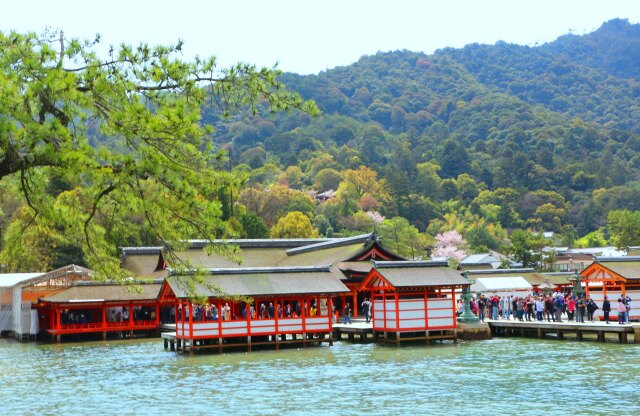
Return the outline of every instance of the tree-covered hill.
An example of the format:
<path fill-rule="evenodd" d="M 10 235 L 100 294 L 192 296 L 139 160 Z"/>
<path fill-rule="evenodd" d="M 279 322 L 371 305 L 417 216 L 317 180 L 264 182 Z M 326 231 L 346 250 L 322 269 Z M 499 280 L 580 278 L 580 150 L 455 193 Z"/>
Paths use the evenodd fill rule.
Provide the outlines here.
<path fill-rule="evenodd" d="M 640 211 L 640 25 L 613 19 L 595 32 L 581 36 L 570 34 L 540 46 L 521 46 L 499 42 L 494 45 L 472 44 L 460 49 L 444 48 L 430 55 L 403 50 L 364 56 L 354 64 L 311 75 L 281 74 L 278 80 L 307 100 L 314 100 L 322 114 L 314 117 L 314 111 L 277 112 L 285 106 L 267 105 L 288 96 L 268 72 L 248 71 L 264 101 L 233 108 L 232 117 L 223 117 L 213 93 L 189 119 L 191 124 L 215 126 L 215 132 L 204 129 L 197 149 L 208 153 L 207 169 L 230 172 L 221 183 L 202 184 L 203 190 L 193 200 L 212 204 L 218 227 L 211 230 L 216 237 L 297 237 L 347 235 L 375 230 L 390 248 L 407 257 L 425 256 L 436 235 L 456 231 L 466 239 L 470 251 L 524 248 L 543 245 L 535 233 L 518 230 L 555 231 L 557 244 L 572 245 L 581 237 L 580 244 L 640 244 L 635 238 L 622 238 L 619 231 L 639 217 L 618 210 Z M 7 240 L 25 235 L 35 241 L 43 241 L 39 233 L 24 234 L 21 224 L 29 220 L 28 202 L 14 191 L 20 188 L 19 178 L 0 183 L 1 260 L 23 269 L 22 264 L 36 264 L 44 258 L 61 258 L 60 251 L 52 256 L 41 242 L 20 265 L 12 260 Z M 120 245 L 163 244 L 151 229 L 141 233 L 110 231 L 109 213 L 97 210 L 110 250 Z M 92 124 L 87 127 L 87 144 L 116 150 L 123 138 Z M 74 188 L 65 177 L 50 178 L 46 170 L 40 186 L 54 197 Z M 82 250 L 65 241 L 64 261 L 82 264 Z M 236 90 L 221 90 L 218 97 L 242 101 Z M 128 222 L 141 222 L 135 209 Z M 169 220 L 164 223 L 170 230 L 175 225 Z M 188 226 L 179 235 L 189 237 Z M 162 203 L 162 194 L 152 194 Z"/>
<path fill-rule="evenodd" d="M 379 207 L 385 215 L 401 215 L 421 229 L 453 212 L 461 215 L 472 207 L 478 216 L 508 228 L 529 227 L 584 234 L 605 225 L 608 211 L 620 207 L 640 210 L 637 181 L 640 164 L 640 82 L 635 78 L 640 40 L 640 26 L 616 19 L 587 35 L 566 35 L 551 43 L 534 47 L 500 43 L 493 45 L 469 45 L 460 49 L 445 48 L 430 55 L 408 51 L 386 52 L 360 58 L 355 64 L 312 75 L 283 74 L 280 79 L 290 88 L 316 101 L 324 116 L 314 119 L 296 114 L 235 119 L 223 128 L 216 139 L 230 148 L 232 165 L 244 166 L 255 182 L 269 186 L 262 172 L 266 164 L 283 171 L 295 165 L 301 169 L 301 189 L 314 189 L 317 160 L 337 171 L 367 166 L 383 178 L 394 204 Z M 505 198 L 495 196 L 502 191 L 516 195 L 500 219 L 493 218 L 487 205 L 502 206 Z M 546 192 L 557 194 L 562 201 L 554 203 L 534 195 Z M 472 184 L 472 190 L 464 194 L 459 178 Z M 435 183 L 427 178 L 429 169 L 435 173 Z"/>

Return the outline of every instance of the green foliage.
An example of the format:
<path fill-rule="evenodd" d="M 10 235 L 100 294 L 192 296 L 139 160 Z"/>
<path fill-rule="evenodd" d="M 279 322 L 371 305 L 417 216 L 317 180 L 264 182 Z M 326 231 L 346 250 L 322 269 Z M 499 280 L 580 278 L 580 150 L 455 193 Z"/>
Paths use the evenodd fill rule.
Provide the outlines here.
<path fill-rule="evenodd" d="M 542 235 L 534 233 L 528 230 L 515 230 L 510 236 L 511 243 L 507 251 L 512 255 L 515 260 L 522 263 L 523 267 L 531 267 L 538 268 L 542 267 L 542 256 L 541 249 L 546 245 L 547 241 Z"/>
<path fill-rule="evenodd" d="M 390 219 L 386 219 L 376 226 L 376 231 L 382 242 L 385 246 L 403 257 L 411 259 L 423 259 L 427 257 L 429 249 L 433 240 L 426 235 L 421 233 L 404 218 L 400 217 L 395 217 Z"/>
<path fill-rule="evenodd" d="M 273 238 L 313 238 L 319 236 L 318 231 L 313 227 L 309 218 L 301 212 L 293 211 L 283 217 L 272 227 L 270 235 Z"/>
<path fill-rule="evenodd" d="M 0 187 L 8 190 L 0 195 L 2 253 L 20 258 L 21 230 L 42 253 L 45 265 L 57 262 L 38 238 L 92 266 L 103 265 L 104 274 L 117 273 L 116 246 L 174 242 L 182 239 L 263 235 L 256 217 L 271 227 L 291 212 L 302 212 L 324 236 L 347 235 L 372 229 L 386 231 L 385 242 L 411 258 L 425 255 L 410 239 L 456 230 L 465 237 L 474 251 L 500 247 L 510 229 L 519 256 L 526 257 L 521 248 L 537 242 L 512 230 L 555 231 L 565 245 L 587 234 L 575 244 L 605 244 L 610 231 L 617 242 L 635 241 L 622 233 L 608 216 L 612 210 L 640 211 L 640 65 L 633 52 L 640 42 L 640 26 L 613 20 L 594 33 L 582 36 L 568 35 L 537 48 L 503 43 L 442 49 L 431 55 L 401 50 L 364 57 L 356 64 L 305 76 L 240 65 L 220 70 L 213 59 L 187 62 L 179 58 L 180 44 L 173 47 L 125 46 L 112 52 L 111 63 L 97 59 L 89 42 L 69 41 L 62 56 L 52 48 L 54 36 L 7 34 L 0 36 L 0 111 L 5 117 L 0 124 Z M 336 189 L 336 197 L 325 202 L 314 201 L 310 194 Z M 308 100 L 284 90 L 282 82 Z M 314 102 L 324 113 L 322 117 L 310 117 L 318 112 Z M 399 237 L 398 229 L 406 230 L 410 237 Z M 305 110 L 275 112 L 289 107 Z M 37 255 L 22 262 L 33 265 Z"/>
<path fill-rule="evenodd" d="M 611 210 L 608 215 L 608 222 L 607 226 L 609 230 L 612 242 L 619 249 L 624 249 L 630 246 L 640 245 L 640 211 L 620 210 Z"/>
<path fill-rule="evenodd" d="M 235 234 L 224 218 L 231 215 L 231 195 L 239 184 L 233 176 L 216 168 L 224 161 L 224 153 L 210 141 L 213 128 L 202 122 L 202 110 L 213 102 L 220 117 L 245 110 L 250 113 L 269 112 L 297 108 L 313 114 L 317 112 L 314 103 L 286 90 L 277 79 L 279 71 L 239 64 L 229 68 L 218 68 L 215 58 L 187 61 L 180 59 L 181 45 L 151 47 L 145 44 L 112 48 L 107 59 L 98 58 L 92 41 L 64 40 L 60 51 L 54 49 L 61 34 L 47 33 L 41 35 L 0 32 L 0 149 L 0 179 L 15 183 L 25 205 L 14 215 L 3 239 L 2 256 L 10 260 L 13 269 L 38 270 L 56 265 L 57 261 L 38 250 L 41 246 L 66 247 L 60 253 L 77 251 L 64 260 L 88 265 L 96 271 L 97 277 L 117 279 L 126 277 L 117 255 L 117 246 L 128 240 L 178 245 L 185 238 L 215 239 Z M 232 132 L 238 141 L 254 141 L 261 131 L 240 124 Z M 229 203 L 219 200 L 224 194 Z M 34 260 L 41 256 L 38 266 Z"/>
<path fill-rule="evenodd" d="M 244 234 L 243 235 L 244 238 L 255 239 L 267 238 L 269 234 L 269 230 L 262 218 L 251 212 L 250 212 L 240 216 L 240 222 L 242 226 Z"/>

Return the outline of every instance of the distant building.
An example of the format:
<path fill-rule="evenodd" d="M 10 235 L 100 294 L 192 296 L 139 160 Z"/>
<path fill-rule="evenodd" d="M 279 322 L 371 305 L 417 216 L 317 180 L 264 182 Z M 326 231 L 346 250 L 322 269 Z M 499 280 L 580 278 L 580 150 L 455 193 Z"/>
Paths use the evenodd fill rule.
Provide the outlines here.
<path fill-rule="evenodd" d="M 640 256 L 622 256 L 620 257 L 597 257 L 594 262 L 580 273 L 582 280 L 582 285 L 585 289 L 586 295 L 591 297 L 600 308 L 596 311 L 595 316 L 598 320 L 602 318 L 602 303 L 606 295 L 612 306 L 611 316 L 616 317 L 615 308 L 618 298 L 625 296 L 630 298 L 632 307 L 630 313 L 630 319 L 635 320 L 640 319 L 640 310 L 637 305 L 640 300 Z"/>
<path fill-rule="evenodd" d="M 14 337 L 21 340 L 36 336 L 41 330 L 45 329 L 50 317 L 42 315 L 47 313 L 41 309 L 39 298 L 52 295 L 71 287 L 77 281 L 91 279 L 91 271 L 74 264 L 45 273 L 14 273 L 0 274 L 0 333 L 9 333 Z"/>
<path fill-rule="evenodd" d="M 563 272 L 577 271 L 581 271 L 593 263 L 594 259 L 594 256 L 590 254 L 574 253 L 565 253 L 556 255 L 555 261 L 552 265 L 553 270 Z"/>
<path fill-rule="evenodd" d="M 489 269 L 496 269 L 501 265 L 501 261 L 490 253 L 472 254 L 461 261 L 460 260 L 459 267 L 460 270 L 466 270 Z"/>
<path fill-rule="evenodd" d="M 544 284 L 550 284 L 554 286 L 555 290 L 560 291 L 570 287 L 571 283 L 569 279 L 572 273 L 546 273 L 538 272 L 530 268 L 514 268 L 512 269 L 480 270 L 466 270 L 467 276 L 470 280 L 475 282 L 471 287 L 472 292 L 479 292 L 487 294 L 497 294 L 501 296 L 512 295 L 522 296 L 526 294 L 539 291 L 539 287 Z"/>
<path fill-rule="evenodd" d="M 336 196 L 336 191 L 332 189 L 329 190 L 321 193 L 320 193 L 315 196 L 315 199 L 321 202 L 324 202 L 333 198 Z"/>

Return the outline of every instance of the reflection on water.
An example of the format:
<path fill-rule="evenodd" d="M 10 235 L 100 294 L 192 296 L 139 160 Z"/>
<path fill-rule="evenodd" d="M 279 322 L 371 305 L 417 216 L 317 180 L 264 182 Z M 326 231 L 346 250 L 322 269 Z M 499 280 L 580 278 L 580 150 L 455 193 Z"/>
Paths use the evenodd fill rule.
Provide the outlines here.
<path fill-rule="evenodd" d="M 640 401 L 635 397 L 640 383 L 640 347 L 633 345 L 605 344 L 511 338 L 457 344 L 447 343 L 426 347 L 421 345 L 397 347 L 341 343 L 328 347 L 223 354 L 181 355 L 165 351 L 159 339 L 53 345 L 24 344 L 0 339 L 0 401 L 3 414 L 160 414 L 175 413 L 254 415 L 343 414 L 462 414 L 466 415 L 505 414 L 640 414 Z"/>

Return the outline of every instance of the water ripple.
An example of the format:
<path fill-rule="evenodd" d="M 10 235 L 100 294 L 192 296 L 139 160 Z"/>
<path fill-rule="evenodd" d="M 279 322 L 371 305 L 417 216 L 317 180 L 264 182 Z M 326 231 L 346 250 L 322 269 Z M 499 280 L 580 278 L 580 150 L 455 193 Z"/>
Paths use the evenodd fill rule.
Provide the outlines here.
<path fill-rule="evenodd" d="M 640 380 L 640 350 L 637 346 L 512 338 L 459 344 L 447 343 L 427 347 L 420 345 L 397 347 L 339 342 L 330 347 L 187 356 L 164 351 L 161 340 L 152 340 L 53 345 L 24 344 L 0 339 L 0 400 L 3 404 L 3 414 L 103 414 L 232 413 L 236 415 L 300 415 L 452 414 L 496 415 L 599 414 L 640 414 L 640 401 L 634 399 Z"/>

